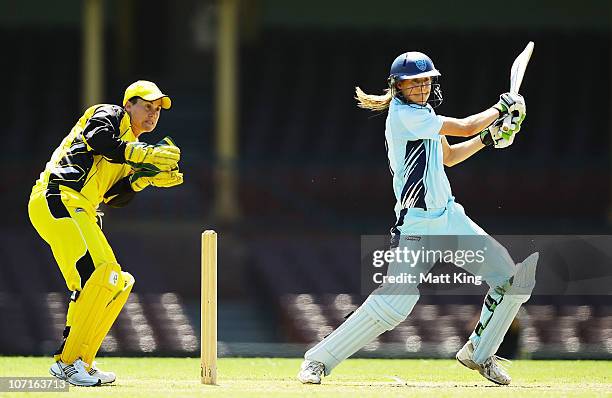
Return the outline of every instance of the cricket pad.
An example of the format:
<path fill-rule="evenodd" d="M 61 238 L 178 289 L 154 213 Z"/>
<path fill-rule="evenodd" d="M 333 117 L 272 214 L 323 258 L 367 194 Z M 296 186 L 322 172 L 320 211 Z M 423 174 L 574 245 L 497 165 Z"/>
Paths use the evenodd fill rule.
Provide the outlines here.
<path fill-rule="evenodd" d="M 101 320 L 97 327 L 90 345 L 82 358 L 90 367 L 93 363 L 96 355 L 103 341 L 122 309 L 126 303 L 135 281 L 134 277 L 130 274 L 126 272 L 122 272 L 124 283 L 123 288 L 107 307 Z"/>
<path fill-rule="evenodd" d="M 124 290 L 125 282 L 121 267 L 116 263 L 107 263 L 97 267 L 89 278 L 73 306 L 72 325 L 60 358 L 62 362 L 70 364 L 79 358 L 85 360 L 86 355 L 95 347 L 95 352 L 101 343 L 97 342 L 103 322 L 108 319 L 110 311 L 114 310 L 113 302 Z"/>

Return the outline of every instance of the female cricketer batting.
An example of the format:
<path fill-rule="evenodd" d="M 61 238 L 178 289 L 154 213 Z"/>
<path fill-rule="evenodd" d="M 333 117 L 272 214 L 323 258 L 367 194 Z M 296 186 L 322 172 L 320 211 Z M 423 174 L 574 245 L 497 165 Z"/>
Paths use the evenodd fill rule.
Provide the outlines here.
<path fill-rule="evenodd" d="M 522 304 L 528 300 L 535 283 L 535 270 L 539 254 L 535 253 L 516 266 L 504 248 L 467 217 L 462 206 L 455 202 L 444 168 L 462 162 L 486 146 L 501 148 L 511 145 L 525 116 L 526 109 L 524 99 L 518 94 L 504 93 L 494 106 L 477 114 L 461 119 L 436 115 L 433 108 L 442 102 L 442 94 L 437 80 L 440 74 L 429 57 L 419 52 L 407 52 L 397 57 L 392 64 L 388 81 L 388 89 L 384 95 L 369 95 L 356 87 L 356 98 L 360 107 L 376 111 L 388 110 L 385 134 L 390 169 L 393 177 L 393 188 L 397 202 L 395 208 L 397 221 L 392 230 L 392 246 L 414 248 L 433 236 L 452 235 L 457 237 L 459 246 L 470 243 L 468 237 L 480 236 L 490 249 L 485 262 L 477 266 L 465 265 L 466 270 L 483 278 L 490 288 L 484 302 L 479 323 L 467 342 L 456 355 L 457 360 L 466 367 L 475 370 L 494 383 L 506 385 L 512 380 L 495 355 L 509 326 Z M 298 377 L 301 382 L 319 384 L 323 375 L 329 375 L 338 364 L 384 332 L 393 329 L 410 314 L 419 297 L 416 285 L 392 283 L 386 282 L 376 289 L 356 311 L 337 329 L 306 353 Z M 394 276 L 406 273 L 427 273 L 434 264 L 422 262 L 413 268 L 393 260 L 389 265 L 387 275 Z M 456 145 L 448 145 L 446 135 L 472 138 Z M 510 131 L 502 134 L 498 125 L 506 118 L 511 120 Z"/>
<path fill-rule="evenodd" d="M 171 187 L 182 183 L 183 175 L 177 170 L 181 152 L 168 137 L 159 145 L 148 145 L 138 141 L 139 135 L 155 130 L 162 109 L 170 109 L 171 101 L 153 82 L 137 81 L 126 89 L 122 106 L 99 104 L 87 109 L 55 151 L 32 190 L 28 206 L 30 220 L 41 237 L 49 244 L 71 295 L 63 341 L 54 358 L 55 362 L 50 369 L 51 375 L 77 386 L 94 386 L 113 382 L 116 378 L 114 373 L 101 371 L 94 364 L 94 359 L 103 340 L 126 302 L 134 283 L 133 276 L 122 270 L 97 221 L 97 207 L 103 202 L 113 207 L 124 207 L 137 193 L 148 186 Z"/>

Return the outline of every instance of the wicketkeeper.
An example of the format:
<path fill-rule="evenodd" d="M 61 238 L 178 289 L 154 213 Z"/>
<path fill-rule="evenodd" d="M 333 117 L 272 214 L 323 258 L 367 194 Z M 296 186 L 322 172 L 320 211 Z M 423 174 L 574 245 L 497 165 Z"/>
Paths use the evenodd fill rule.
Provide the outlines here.
<path fill-rule="evenodd" d="M 93 386 L 114 382 L 115 373 L 102 371 L 95 367 L 94 360 L 101 344 L 128 298 L 134 283 L 133 276 L 122 270 L 98 223 L 97 208 L 103 202 L 112 207 L 122 207 L 128 204 L 138 192 L 149 186 L 170 187 L 183 183 L 183 176 L 178 169 L 180 151 L 168 136 L 156 146 L 138 142 L 140 135 L 155 130 L 162 109 L 170 109 L 171 101 L 153 82 L 137 81 L 126 89 L 122 106 L 103 104 L 95 105 L 87 109 L 55 151 L 32 190 L 28 206 L 30 220 L 41 237 L 49 244 L 68 288 L 71 293 L 63 341 L 54 356 L 55 363 L 49 368 L 52 375 L 78 386 Z"/>

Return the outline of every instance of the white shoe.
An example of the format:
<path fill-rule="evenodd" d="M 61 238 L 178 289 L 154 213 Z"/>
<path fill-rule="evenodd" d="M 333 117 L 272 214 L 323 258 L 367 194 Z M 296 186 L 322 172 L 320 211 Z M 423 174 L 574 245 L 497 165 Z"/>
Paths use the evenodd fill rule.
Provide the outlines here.
<path fill-rule="evenodd" d="M 316 361 L 304 360 L 301 366 L 300 371 L 297 376 L 298 380 L 305 384 L 321 384 L 321 378 L 324 372 L 325 368 L 324 364 Z"/>
<path fill-rule="evenodd" d="M 93 362 L 92 366 L 88 372 L 91 376 L 98 378 L 101 382 L 101 384 L 108 384 L 113 383 L 116 379 L 116 375 L 112 372 L 106 372 L 101 370 L 96 367 L 96 362 Z"/>
<path fill-rule="evenodd" d="M 478 364 L 473 361 L 473 347 L 472 342 L 468 340 L 468 342 L 456 353 L 456 359 L 463 365 L 472 370 L 476 370 L 485 378 L 499 385 L 507 385 L 511 383 L 511 378 L 503 367 L 499 362 L 500 360 L 509 361 L 494 355 L 485 360 L 483 364 Z"/>
<path fill-rule="evenodd" d="M 86 370 L 87 364 L 80 359 L 76 359 L 72 364 L 66 364 L 60 361 L 58 361 L 52 365 L 49 371 L 51 375 L 66 381 L 75 386 L 97 386 L 101 385 L 101 380 L 97 377 L 90 375 Z"/>

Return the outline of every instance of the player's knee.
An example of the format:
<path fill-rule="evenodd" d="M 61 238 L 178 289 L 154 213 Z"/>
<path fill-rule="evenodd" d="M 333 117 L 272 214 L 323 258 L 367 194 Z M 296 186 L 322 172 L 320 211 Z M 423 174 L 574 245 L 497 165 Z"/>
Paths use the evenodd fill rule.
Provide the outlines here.
<path fill-rule="evenodd" d="M 504 296 L 504 300 L 512 301 L 512 302 L 521 304 L 526 302 L 530 299 L 531 295 L 531 289 L 526 290 L 520 289 L 518 290 L 511 286 L 505 293 Z"/>
<path fill-rule="evenodd" d="M 109 262 L 97 266 L 87 281 L 83 289 L 84 291 L 91 284 L 101 286 L 114 292 L 117 292 L 123 289 L 125 284 L 123 272 L 119 264 L 115 262 Z"/>
<path fill-rule="evenodd" d="M 488 301 L 494 304 L 494 308 L 504 300 L 515 303 L 524 303 L 529 300 L 531 296 L 531 292 L 519 292 L 515 291 L 512 287 L 511 278 L 505 283 L 491 288 L 486 296 L 485 301 Z"/>
<path fill-rule="evenodd" d="M 397 295 L 393 296 L 381 295 L 374 294 L 369 297 L 362 307 L 367 311 L 372 318 L 377 320 L 386 330 L 391 330 L 405 320 L 412 310 L 420 295 L 416 289 L 408 294 Z"/>
<path fill-rule="evenodd" d="M 124 290 L 128 288 L 131 289 L 135 282 L 135 278 L 129 273 L 124 271 L 122 271 L 122 275 L 124 282 L 124 286 L 125 286 Z"/>
<path fill-rule="evenodd" d="M 125 295 L 129 295 L 130 294 L 132 289 L 135 282 L 135 278 L 129 273 L 124 271 L 122 273 L 122 278 L 124 282 L 123 287 L 121 291 L 121 294 Z"/>
<path fill-rule="evenodd" d="M 511 300 L 519 303 L 523 303 L 529 300 L 536 283 L 536 270 L 539 253 L 536 252 L 527 257 L 525 260 L 517 265 L 512 276 L 507 283 L 508 289 L 506 289 L 506 296 Z"/>

